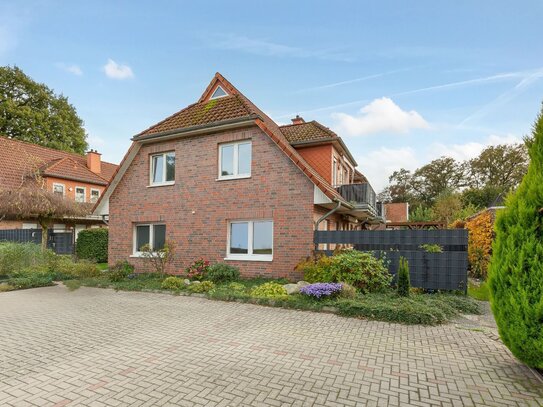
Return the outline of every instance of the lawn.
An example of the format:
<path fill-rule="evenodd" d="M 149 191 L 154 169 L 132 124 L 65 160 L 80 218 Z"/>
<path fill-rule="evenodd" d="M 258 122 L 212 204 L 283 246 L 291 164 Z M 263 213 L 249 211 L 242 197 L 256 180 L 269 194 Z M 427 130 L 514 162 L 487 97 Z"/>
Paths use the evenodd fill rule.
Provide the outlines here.
<path fill-rule="evenodd" d="M 470 281 L 468 287 L 468 295 L 473 298 L 480 301 L 490 301 L 490 295 L 489 288 L 487 282 L 484 281 L 479 284 L 476 284 Z"/>

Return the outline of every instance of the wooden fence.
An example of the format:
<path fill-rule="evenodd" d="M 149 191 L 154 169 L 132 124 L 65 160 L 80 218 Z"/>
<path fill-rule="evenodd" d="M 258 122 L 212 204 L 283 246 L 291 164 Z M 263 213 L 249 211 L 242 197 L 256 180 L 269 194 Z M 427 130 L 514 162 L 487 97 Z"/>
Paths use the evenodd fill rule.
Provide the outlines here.
<path fill-rule="evenodd" d="M 468 255 L 467 251 L 468 243 L 468 231 L 463 229 L 452 229 L 450 230 L 386 230 L 328 231 L 315 231 L 314 236 L 315 244 L 349 245 L 358 250 L 373 252 L 376 257 L 385 257 L 389 263 L 389 271 L 396 276 L 400 257 L 406 258 L 409 262 L 411 286 L 433 290 L 467 290 Z M 422 245 L 439 245 L 442 249 L 442 253 L 429 253 Z M 323 250 L 328 255 L 332 254 L 330 250 Z"/>

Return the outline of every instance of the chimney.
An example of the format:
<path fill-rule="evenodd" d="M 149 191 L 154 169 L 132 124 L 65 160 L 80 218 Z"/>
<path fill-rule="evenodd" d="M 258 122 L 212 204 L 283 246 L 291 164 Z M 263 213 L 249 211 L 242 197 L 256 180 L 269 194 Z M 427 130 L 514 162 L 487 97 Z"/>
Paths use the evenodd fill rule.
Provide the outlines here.
<path fill-rule="evenodd" d="M 91 149 L 91 150 L 87 152 L 87 166 L 90 170 L 91 171 L 97 174 L 101 174 L 101 154 L 96 151 Z"/>
<path fill-rule="evenodd" d="M 296 124 L 294 125 L 305 123 L 305 120 L 301 117 L 298 115 L 296 115 L 296 117 L 292 119 L 291 118 L 292 124 Z"/>

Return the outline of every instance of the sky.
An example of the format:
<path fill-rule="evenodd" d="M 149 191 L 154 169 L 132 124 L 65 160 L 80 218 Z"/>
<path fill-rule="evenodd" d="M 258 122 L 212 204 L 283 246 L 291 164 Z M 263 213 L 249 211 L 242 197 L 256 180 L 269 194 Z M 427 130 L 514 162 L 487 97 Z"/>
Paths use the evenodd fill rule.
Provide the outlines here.
<path fill-rule="evenodd" d="M 412 170 L 444 154 L 462 160 L 473 158 L 487 145 L 520 142 L 530 131 L 543 100 L 543 1 L 478 0 L 442 2 L 433 0 L 403 1 L 209 1 L 16 1 L 0 1 L 0 65 L 17 65 L 34 79 L 67 96 L 85 123 L 90 147 L 98 150 L 106 161 L 119 163 L 130 144 L 130 137 L 197 100 L 217 70 L 278 123 L 287 124 L 297 113 L 307 121 L 315 119 L 340 134 L 377 193 L 387 184 L 390 173 L 403 167 Z"/>

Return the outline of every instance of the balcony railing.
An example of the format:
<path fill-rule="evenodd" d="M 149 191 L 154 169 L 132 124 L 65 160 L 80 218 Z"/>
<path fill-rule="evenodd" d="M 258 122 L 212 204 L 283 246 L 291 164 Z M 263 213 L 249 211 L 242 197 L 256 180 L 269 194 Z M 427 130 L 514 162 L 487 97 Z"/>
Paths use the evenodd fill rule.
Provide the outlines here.
<path fill-rule="evenodd" d="M 370 213 L 374 216 L 380 217 L 384 217 L 384 205 L 377 201 L 376 193 L 375 192 L 369 183 L 359 183 L 355 184 L 348 184 L 337 186 L 336 189 L 344 199 L 359 208 L 367 208 Z"/>

